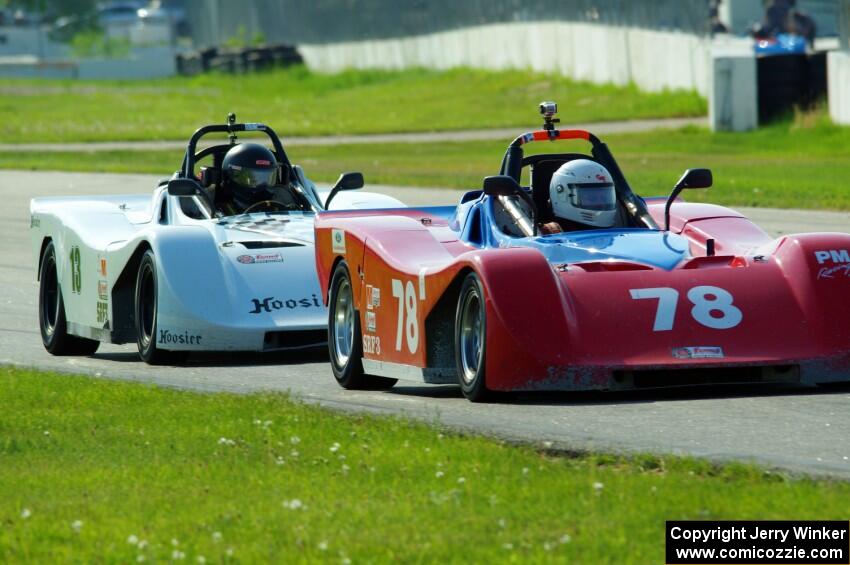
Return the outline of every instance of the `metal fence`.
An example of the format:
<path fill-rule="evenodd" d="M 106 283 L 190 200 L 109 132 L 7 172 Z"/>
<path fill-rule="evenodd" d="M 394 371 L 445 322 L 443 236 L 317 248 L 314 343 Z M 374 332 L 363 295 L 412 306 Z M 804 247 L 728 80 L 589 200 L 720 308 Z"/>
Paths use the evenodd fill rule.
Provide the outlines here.
<path fill-rule="evenodd" d="M 676 30 L 702 35 L 708 32 L 709 0 L 238 0 L 186 0 L 196 45 L 219 45 L 231 38 L 240 36 L 250 38 L 260 33 L 270 43 L 307 43 L 320 44 L 347 41 L 406 37 L 492 23 L 551 21 L 575 21 L 662 30 Z"/>

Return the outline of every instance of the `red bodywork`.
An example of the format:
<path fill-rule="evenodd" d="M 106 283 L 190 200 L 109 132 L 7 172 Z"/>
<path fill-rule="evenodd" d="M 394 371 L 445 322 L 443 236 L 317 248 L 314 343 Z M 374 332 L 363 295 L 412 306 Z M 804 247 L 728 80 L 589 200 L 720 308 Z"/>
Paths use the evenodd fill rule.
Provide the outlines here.
<path fill-rule="evenodd" d="M 744 216 L 719 206 L 678 202 L 672 208 L 670 230 L 687 238 L 693 255 L 671 270 L 625 261 L 603 261 L 553 265 L 534 247 L 480 248 L 464 243 L 443 217 L 419 209 L 321 213 L 315 223 L 317 271 L 326 297 L 335 266 L 344 258 L 350 270 L 363 339 L 363 359 L 420 370 L 426 382 L 457 382 L 454 354 L 454 319 L 459 284 L 468 272 L 476 272 L 484 288 L 486 311 L 486 384 L 491 390 L 562 390 L 609 389 L 717 382 L 781 382 L 820 383 L 850 380 L 850 234 L 824 233 L 789 235 L 774 240 Z M 725 290 L 731 295 L 729 307 L 705 309 L 705 301 L 721 299 L 704 288 Z M 663 226 L 664 199 L 649 199 L 646 204 L 654 221 Z M 553 138 L 548 131 L 518 137 L 515 144 Z M 555 132 L 561 138 L 585 138 L 586 132 Z M 707 240 L 714 239 L 715 256 L 706 256 Z M 641 292 L 663 293 L 666 298 L 641 296 Z"/>
<path fill-rule="evenodd" d="M 443 218 L 417 210 L 325 213 L 316 220 L 316 251 L 319 280 L 326 290 L 338 259 L 345 259 L 351 272 L 364 343 L 364 358 L 450 373 L 454 371 L 452 351 L 454 304 L 449 298 L 437 312 L 440 301 L 466 271 L 476 271 L 485 289 L 487 316 L 487 386 L 494 390 L 587 389 L 627 388 L 636 385 L 635 376 L 662 369 L 764 367 L 764 380 L 789 380 L 810 383 L 850 380 L 850 280 L 844 272 L 824 277 L 823 270 L 838 266 L 823 258 L 823 252 L 850 250 L 850 235 L 833 233 L 788 236 L 773 240 L 743 216 L 717 206 L 677 203 L 671 223 L 672 230 L 689 237 L 695 256 L 671 271 L 626 263 L 573 265 L 562 272 L 534 248 L 479 249 L 461 242 Z M 712 329 L 694 321 L 691 304 L 685 297 L 691 288 L 705 285 L 720 287 L 731 292 L 743 319 L 734 329 Z M 660 287 L 679 291 L 672 331 L 652 331 L 659 300 L 633 300 L 629 290 Z M 393 279 L 414 287 L 415 316 L 405 298 L 399 336 L 399 296 L 393 297 Z M 684 347 L 722 348 L 723 358 L 681 358 L 674 355 Z M 345 253 L 334 252 L 331 238 L 333 229 L 344 231 Z M 703 252 L 706 239 L 715 238 L 717 256 L 705 257 Z M 650 212 L 660 222 L 664 204 L 650 202 Z M 425 323 L 434 314 L 450 318 L 449 324 Z M 379 288 L 377 304 L 369 308 L 367 302 L 375 293 L 366 287 Z M 407 327 L 412 316 L 416 330 Z M 751 253 L 758 246 L 761 256 Z"/>

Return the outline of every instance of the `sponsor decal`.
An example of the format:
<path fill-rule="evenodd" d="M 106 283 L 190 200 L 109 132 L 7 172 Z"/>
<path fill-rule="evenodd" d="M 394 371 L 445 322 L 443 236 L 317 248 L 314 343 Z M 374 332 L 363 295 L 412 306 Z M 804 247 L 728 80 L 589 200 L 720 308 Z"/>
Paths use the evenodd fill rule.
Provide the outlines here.
<path fill-rule="evenodd" d="M 850 278 L 850 254 L 847 249 L 839 250 L 821 250 L 813 252 L 819 265 L 823 265 L 829 263 L 818 270 L 817 280 L 826 279 L 833 279 L 837 277 Z"/>
<path fill-rule="evenodd" d="M 843 249 L 839 250 L 822 250 L 814 252 L 818 264 L 823 264 L 828 261 L 835 263 L 850 263 L 850 254 L 847 249 Z"/>
<path fill-rule="evenodd" d="M 71 278 L 72 292 L 80 295 L 82 278 L 81 273 L 81 264 L 80 251 L 78 246 L 71 246 L 70 256 Z"/>
<path fill-rule="evenodd" d="M 101 280 L 98 283 L 98 298 L 104 301 L 108 301 L 109 296 L 108 291 L 108 285 L 107 281 Z"/>
<path fill-rule="evenodd" d="M 310 298 L 290 299 L 283 300 L 272 297 L 268 297 L 261 299 L 255 298 L 251 300 L 252 304 L 252 308 L 248 313 L 252 314 L 269 313 L 286 309 L 291 310 L 322 307 L 317 295 L 313 294 Z"/>
<path fill-rule="evenodd" d="M 108 303 L 103 301 L 98 301 L 96 304 L 97 319 L 97 323 L 104 323 L 108 321 L 109 314 L 108 313 Z"/>
<path fill-rule="evenodd" d="M 199 335 L 193 335 L 188 332 L 188 330 L 184 330 L 183 333 L 175 333 L 167 329 L 159 329 L 159 338 L 158 342 L 161 344 L 172 344 L 195 345 L 200 345 L 203 336 Z"/>
<path fill-rule="evenodd" d="M 40 219 L 34 216 L 31 216 L 31 222 L 30 227 L 32 228 L 36 227 L 40 227 Z"/>
<path fill-rule="evenodd" d="M 367 328 L 366 328 L 368 332 L 376 332 L 376 313 L 373 311 L 367 311 L 366 314 L 366 324 Z"/>
<path fill-rule="evenodd" d="M 363 335 L 363 349 L 364 353 L 377 354 L 381 353 L 380 337 L 371 335 Z"/>
<path fill-rule="evenodd" d="M 105 257 L 98 256 L 98 275 L 105 278 L 107 275 L 107 262 Z"/>
<path fill-rule="evenodd" d="M 366 305 L 367 310 L 371 310 L 380 306 L 380 288 L 368 284 L 366 289 L 367 293 Z"/>
<path fill-rule="evenodd" d="M 672 356 L 677 359 L 721 359 L 725 357 L 721 347 L 711 346 L 697 346 L 695 347 L 684 347 L 674 348 L 672 351 Z"/>
<path fill-rule="evenodd" d="M 844 264 L 831 267 L 823 267 L 819 270 L 817 278 L 820 279 L 832 279 L 838 277 L 850 278 L 850 264 Z"/>
<path fill-rule="evenodd" d="M 283 258 L 281 253 L 274 253 L 272 254 L 256 254 L 254 257 L 256 263 L 264 263 L 279 262 L 283 262 Z"/>
<path fill-rule="evenodd" d="M 332 229 L 332 249 L 333 253 L 345 254 L 345 235 L 344 230 L 338 229 Z"/>
<path fill-rule="evenodd" d="M 596 179 L 601 182 L 605 182 L 606 181 L 606 177 L 604 175 L 600 174 L 596 174 Z"/>
<path fill-rule="evenodd" d="M 256 165 L 264 166 L 268 166 L 271 165 L 271 162 L 267 160 L 259 159 L 261 160 L 256 160 Z"/>
<path fill-rule="evenodd" d="M 237 262 L 244 264 L 278 263 L 282 263 L 284 260 L 281 253 L 273 253 L 270 254 L 241 255 L 237 257 Z"/>

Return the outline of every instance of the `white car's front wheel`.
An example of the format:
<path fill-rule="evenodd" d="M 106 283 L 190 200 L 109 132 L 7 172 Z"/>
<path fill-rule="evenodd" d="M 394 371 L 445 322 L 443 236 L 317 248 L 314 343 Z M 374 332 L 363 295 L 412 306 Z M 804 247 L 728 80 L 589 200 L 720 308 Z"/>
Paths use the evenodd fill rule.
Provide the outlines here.
<path fill-rule="evenodd" d="M 142 257 L 137 276 L 135 294 L 135 321 L 137 337 L 137 345 L 140 358 L 148 364 L 157 365 L 178 363 L 185 359 L 186 353 L 164 350 L 157 347 L 156 338 L 158 307 L 158 297 L 157 274 L 155 257 L 152 251 L 148 249 Z"/>

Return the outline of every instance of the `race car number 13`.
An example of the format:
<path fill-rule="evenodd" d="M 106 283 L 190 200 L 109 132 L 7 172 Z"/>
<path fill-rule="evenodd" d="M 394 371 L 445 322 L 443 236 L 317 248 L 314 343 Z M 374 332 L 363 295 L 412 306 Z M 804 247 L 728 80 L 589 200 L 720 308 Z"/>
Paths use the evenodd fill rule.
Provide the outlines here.
<path fill-rule="evenodd" d="M 733 304 L 733 298 L 732 294 L 721 288 L 713 286 L 698 286 L 690 289 L 687 293 L 687 297 L 693 305 L 691 312 L 692 317 L 700 324 L 709 328 L 722 330 L 734 328 L 742 321 L 743 315 L 740 309 Z M 659 287 L 657 288 L 631 289 L 630 293 L 632 298 L 636 300 L 647 299 L 658 299 L 658 305 L 652 331 L 667 331 L 672 330 L 679 296 L 679 292 L 673 288 Z"/>

